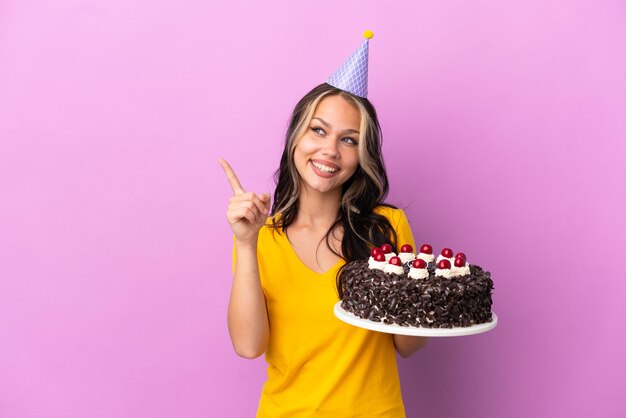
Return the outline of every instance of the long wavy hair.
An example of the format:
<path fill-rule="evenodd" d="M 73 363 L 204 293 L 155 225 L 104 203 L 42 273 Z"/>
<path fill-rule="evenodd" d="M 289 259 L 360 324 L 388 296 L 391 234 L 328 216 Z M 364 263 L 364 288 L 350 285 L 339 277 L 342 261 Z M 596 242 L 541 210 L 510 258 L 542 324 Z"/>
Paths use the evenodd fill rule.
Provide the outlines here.
<path fill-rule="evenodd" d="M 361 116 L 358 147 L 358 166 L 355 172 L 342 186 L 342 198 L 339 211 L 334 222 L 320 242 L 325 241 L 331 251 L 348 262 L 369 257 L 370 248 L 390 242 L 395 250 L 397 237 L 387 218 L 374 212 L 374 208 L 378 206 L 395 207 L 384 202 L 389 189 L 388 180 L 381 151 L 382 145 L 382 134 L 375 109 L 367 99 L 356 96 L 324 83 L 314 88 L 301 99 L 294 108 L 285 137 L 285 144 L 279 167 L 274 176 L 276 185 L 271 213 L 271 227 L 285 232 L 297 217 L 299 205 L 300 177 L 294 162 L 294 150 L 308 127 L 318 104 L 324 97 L 338 95 L 352 103 L 359 111 Z M 335 251 L 329 242 L 331 235 L 340 225 L 343 230 L 343 235 L 340 254 Z"/>

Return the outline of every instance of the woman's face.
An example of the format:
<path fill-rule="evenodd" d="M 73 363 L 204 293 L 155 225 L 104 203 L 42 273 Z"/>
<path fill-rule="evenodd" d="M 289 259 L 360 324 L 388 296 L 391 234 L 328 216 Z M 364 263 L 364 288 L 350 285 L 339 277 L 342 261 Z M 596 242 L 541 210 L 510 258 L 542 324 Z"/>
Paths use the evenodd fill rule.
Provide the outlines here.
<path fill-rule="evenodd" d="M 361 117 L 358 109 L 350 102 L 339 95 L 324 97 L 318 104 L 311 120 L 303 135 L 297 141 L 294 151 L 294 162 L 300 177 L 301 186 L 310 191 L 314 190 L 323 193 L 336 190 L 352 176 L 358 167 L 358 154 L 359 130 Z"/>

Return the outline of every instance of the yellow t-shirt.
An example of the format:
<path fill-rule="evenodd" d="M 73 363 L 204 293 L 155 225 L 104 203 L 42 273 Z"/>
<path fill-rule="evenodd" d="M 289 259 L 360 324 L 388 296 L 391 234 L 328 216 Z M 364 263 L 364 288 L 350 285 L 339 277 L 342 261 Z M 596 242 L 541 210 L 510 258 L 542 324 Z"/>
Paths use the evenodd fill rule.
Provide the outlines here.
<path fill-rule="evenodd" d="M 258 245 L 258 260 L 261 283 L 266 299 L 270 328 L 270 337 L 265 357 L 268 364 L 268 377 L 263 387 L 256 417 L 279 418 L 313 417 L 320 418 L 369 417 L 392 418 L 405 417 L 392 335 L 357 328 L 338 320 L 333 313 L 333 307 L 339 299 L 336 287 L 336 273 L 345 262 L 340 259 L 329 271 L 320 274 L 311 270 L 300 261 L 283 232 L 263 226 L 259 232 Z M 401 209 L 394 209 L 380 206 L 375 211 L 388 218 L 398 237 L 397 245 L 410 244 L 415 248 L 412 233 L 406 216 Z"/>

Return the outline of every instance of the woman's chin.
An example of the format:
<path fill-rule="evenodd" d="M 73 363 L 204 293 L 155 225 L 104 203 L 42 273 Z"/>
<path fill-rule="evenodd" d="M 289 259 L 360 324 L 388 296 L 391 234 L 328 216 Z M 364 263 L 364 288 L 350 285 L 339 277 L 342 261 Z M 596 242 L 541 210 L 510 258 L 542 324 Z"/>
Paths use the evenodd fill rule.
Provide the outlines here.
<path fill-rule="evenodd" d="M 331 184 L 306 184 L 303 189 L 313 193 L 327 194 L 330 193 L 336 193 L 339 189 L 340 191 L 340 186 L 335 184 L 329 185 Z"/>

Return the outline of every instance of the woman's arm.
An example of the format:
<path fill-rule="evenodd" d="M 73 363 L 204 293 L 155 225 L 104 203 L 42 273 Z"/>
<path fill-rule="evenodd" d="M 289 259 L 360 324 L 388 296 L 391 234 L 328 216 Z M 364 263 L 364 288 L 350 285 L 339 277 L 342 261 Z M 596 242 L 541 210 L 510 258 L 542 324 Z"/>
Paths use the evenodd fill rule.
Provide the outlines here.
<path fill-rule="evenodd" d="M 428 342 L 428 337 L 422 337 L 399 335 L 393 334 L 395 349 L 401 357 L 406 358 L 425 346 Z M 403 210 L 397 210 L 398 218 L 396 221 L 395 228 L 398 239 L 397 245 L 398 247 L 404 244 L 409 244 L 416 250 L 413 234 L 406 215 Z"/>
<path fill-rule="evenodd" d="M 269 338 L 269 324 L 264 294 L 262 289 L 258 267 L 257 248 L 258 235 L 261 228 L 265 223 L 270 207 L 270 195 L 245 192 L 234 171 L 225 160 L 220 159 L 219 163 L 223 168 L 234 194 L 230 199 L 226 217 L 236 238 L 236 258 L 234 276 L 228 309 L 228 327 L 234 349 L 239 356 L 246 358 L 256 358 L 265 352 Z"/>
<path fill-rule="evenodd" d="M 404 335 L 398 335 L 394 334 L 393 336 L 395 348 L 399 355 L 404 358 L 408 357 L 422 348 L 428 344 L 429 338 L 427 337 L 408 336 Z"/>
<path fill-rule="evenodd" d="M 265 300 L 259 276 L 256 242 L 252 244 L 244 244 L 237 242 L 236 247 L 237 253 L 235 270 L 228 310 L 228 327 L 235 352 L 240 356 L 246 358 L 255 358 L 265 353 L 269 337 L 269 324 Z"/>

